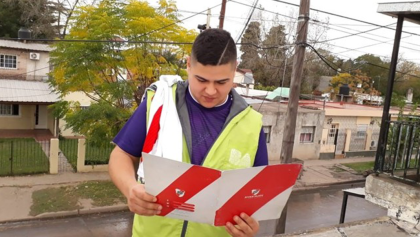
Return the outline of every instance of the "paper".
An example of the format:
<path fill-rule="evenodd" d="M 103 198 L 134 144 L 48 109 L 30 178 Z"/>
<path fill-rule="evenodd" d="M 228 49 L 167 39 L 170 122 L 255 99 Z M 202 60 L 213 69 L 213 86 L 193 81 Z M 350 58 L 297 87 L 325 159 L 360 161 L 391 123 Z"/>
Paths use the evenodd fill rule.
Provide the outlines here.
<path fill-rule="evenodd" d="M 295 183 L 302 166 L 298 164 L 284 164 L 264 166 L 233 170 L 223 171 L 185 163 L 143 153 L 146 192 L 157 197 L 158 201 L 162 206 L 161 216 L 209 224 L 216 226 L 224 226 L 228 221 L 234 224 L 233 217 L 243 212 L 258 220 L 275 219 L 279 218 Z"/>

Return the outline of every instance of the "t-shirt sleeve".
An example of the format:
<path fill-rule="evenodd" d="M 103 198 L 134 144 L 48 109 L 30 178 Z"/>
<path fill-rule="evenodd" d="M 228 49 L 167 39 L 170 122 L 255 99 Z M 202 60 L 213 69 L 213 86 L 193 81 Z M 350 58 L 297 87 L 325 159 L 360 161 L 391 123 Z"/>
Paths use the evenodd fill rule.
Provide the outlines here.
<path fill-rule="evenodd" d="M 263 166 L 268 165 L 268 154 L 265 136 L 263 129 L 261 129 L 259 140 L 258 148 L 254 162 L 254 167 L 259 166 Z"/>
<path fill-rule="evenodd" d="M 142 152 L 143 147 L 146 136 L 146 131 L 147 127 L 146 124 L 147 104 L 147 100 L 143 100 L 140 105 L 114 139 L 113 142 L 119 146 L 123 150 L 129 154 L 136 157 L 140 157 Z"/>

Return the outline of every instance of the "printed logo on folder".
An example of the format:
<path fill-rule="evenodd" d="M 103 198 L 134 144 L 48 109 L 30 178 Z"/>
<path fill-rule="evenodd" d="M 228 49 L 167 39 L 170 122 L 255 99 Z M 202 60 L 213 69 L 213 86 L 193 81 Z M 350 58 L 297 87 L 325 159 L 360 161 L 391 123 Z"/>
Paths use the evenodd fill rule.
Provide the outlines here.
<path fill-rule="evenodd" d="M 258 220 L 266 220 L 279 218 L 292 190 L 302 166 L 298 164 L 283 164 L 224 171 L 193 165 L 143 153 L 146 184 L 145 183 L 146 192 L 157 197 L 157 203 L 162 204 L 161 216 L 209 224 L 216 226 L 224 226 L 228 221 L 234 224 L 233 217 L 243 212 Z"/>

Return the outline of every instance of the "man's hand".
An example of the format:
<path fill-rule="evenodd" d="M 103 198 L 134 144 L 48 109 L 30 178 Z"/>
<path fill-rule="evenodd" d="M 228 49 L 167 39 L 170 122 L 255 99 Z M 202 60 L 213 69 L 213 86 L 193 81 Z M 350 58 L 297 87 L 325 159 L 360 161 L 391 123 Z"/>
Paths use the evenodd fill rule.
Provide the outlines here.
<path fill-rule="evenodd" d="M 143 184 L 136 183 L 136 184 L 131 186 L 129 190 L 129 193 L 127 198 L 128 204 L 130 211 L 140 215 L 147 216 L 151 216 L 159 214 L 162 207 L 161 205 L 154 203 L 157 201 L 156 197 L 149 194 L 145 192 L 144 186 Z"/>
<path fill-rule="evenodd" d="M 255 236 L 259 229 L 259 222 L 257 221 L 253 218 L 249 216 L 244 213 L 241 213 L 240 216 L 234 216 L 234 218 L 233 218 L 236 223 L 236 225 L 233 224 L 229 222 L 227 222 L 225 227 L 227 231 L 231 236 L 238 237 L 250 237 Z"/>

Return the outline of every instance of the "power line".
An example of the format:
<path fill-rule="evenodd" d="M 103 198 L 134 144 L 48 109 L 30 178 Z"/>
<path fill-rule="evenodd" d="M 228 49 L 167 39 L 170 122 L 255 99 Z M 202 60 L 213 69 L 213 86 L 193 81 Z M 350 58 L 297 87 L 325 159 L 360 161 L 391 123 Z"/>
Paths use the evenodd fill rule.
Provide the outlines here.
<path fill-rule="evenodd" d="M 295 20 L 295 18 L 287 15 L 282 14 L 272 11 L 270 11 L 260 7 L 255 7 L 256 9 L 267 12 L 277 15 L 285 17 L 291 19 Z M 233 0 L 230 1 L 241 5 L 242 5 L 250 7 L 254 7 L 254 6 L 240 2 Z"/>
<path fill-rule="evenodd" d="M 359 22 L 366 24 L 373 25 L 373 26 L 382 27 L 381 25 L 374 23 L 366 21 L 353 18 L 325 11 L 317 9 L 311 8 L 309 9 L 315 11 L 322 13 L 346 19 Z M 300 5 L 287 2 L 280 0 L 271 0 L 273 1 L 290 5 L 298 7 Z M 412 32 L 402 31 L 404 33 L 420 36 L 420 34 L 417 34 Z M 383 28 L 395 31 L 395 29 L 389 27 L 385 27 L 385 25 Z"/>
<path fill-rule="evenodd" d="M 334 63 L 330 61 L 324 56 L 319 53 L 314 47 L 308 44 L 305 44 L 312 49 L 323 62 L 333 70 L 338 72 L 338 68 L 340 68 Z M 367 64 L 384 69 L 388 70 L 389 72 L 389 69 L 390 68 L 379 65 L 368 62 L 364 63 Z M 403 75 L 408 75 L 412 77 L 419 78 L 420 80 L 420 76 L 418 76 L 410 74 L 407 72 L 395 71 Z M 337 69 L 336 69 L 330 65 L 330 63 L 335 65 L 336 66 L 337 66 Z"/>
<path fill-rule="evenodd" d="M 172 23 L 159 28 L 145 33 L 139 36 L 140 37 L 142 37 L 150 34 L 161 30 L 163 29 L 171 26 L 184 21 L 198 15 L 202 13 L 207 12 L 208 9 L 212 9 L 221 5 L 222 5 L 221 3 L 212 7 L 199 12 L 188 17 L 184 18 L 180 20 L 176 20 L 176 21 Z M 230 0 L 226 0 L 228 1 Z"/>
<path fill-rule="evenodd" d="M 365 31 L 361 31 L 357 33 L 353 33 L 345 36 L 338 37 L 331 39 L 325 40 L 317 43 L 323 43 L 330 42 L 336 40 L 342 39 L 354 36 L 360 36 L 358 35 L 370 32 L 383 28 L 384 27 L 376 27 Z M 392 23 L 385 26 L 390 26 L 395 24 L 396 23 Z"/>
<path fill-rule="evenodd" d="M 349 34 L 349 35 L 341 37 L 341 38 L 345 38 L 353 36 L 357 36 L 363 38 L 378 42 L 385 44 L 393 45 L 393 44 L 386 41 L 383 41 L 376 39 L 365 36 L 362 36 L 356 33 L 354 33 L 337 29 L 330 27 L 327 28 L 340 32 Z M 400 46 L 400 48 L 403 48 L 416 51 L 420 51 L 419 49 L 416 49 L 404 46 Z M 331 40 L 326 40 L 322 42 L 319 43 L 321 43 L 329 42 Z M 420 45 L 416 45 L 416 46 L 420 46 Z M 335 39 L 331 39 L 334 40 L 336 40 Z M 337 39 L 339 38 L 335 38 Z"/>
<path fill-rule="evenodd" d="M 245 24 L 242 31 L 239 35 L 237 39 L 236 43 L 238 43 L 242 36 L 242 35 L 246 29 L 251 19 L 256 6 L 258 4 L 259 0 L 256 0 L 254 5 Z"/>

